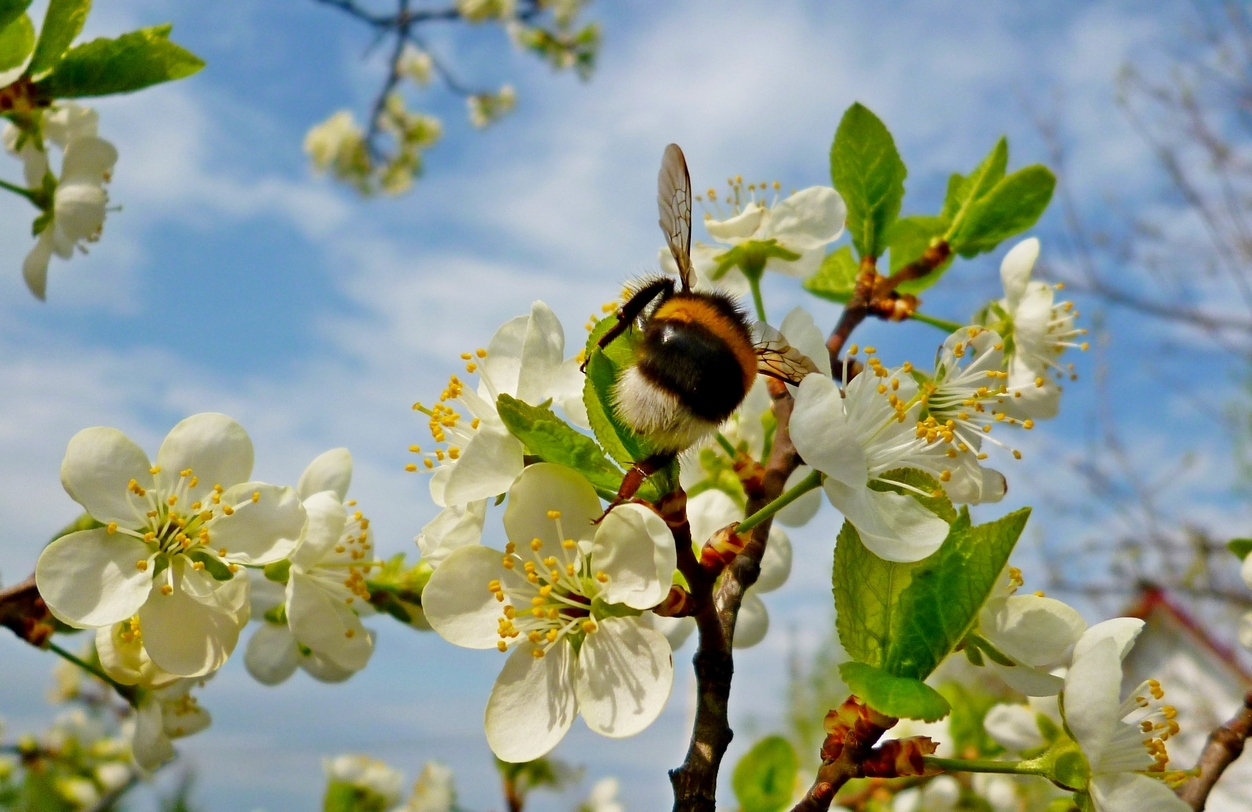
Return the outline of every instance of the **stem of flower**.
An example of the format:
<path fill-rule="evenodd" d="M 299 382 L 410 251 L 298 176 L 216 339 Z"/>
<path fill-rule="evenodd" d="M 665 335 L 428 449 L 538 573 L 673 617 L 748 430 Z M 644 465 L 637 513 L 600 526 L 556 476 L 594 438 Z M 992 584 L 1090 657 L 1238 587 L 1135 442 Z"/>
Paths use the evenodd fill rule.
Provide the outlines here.
<path fill-rule="evenodd" d="M 822 481 L 822 474 L 818 471 L 814 470 L 792 488 L 788 490 L 753 514 L 744 519 L 735 529 L 735 535 L 742 535 L 775 514 L 807 492 L 820 486 Z"/>
<path fill-rule="evenodd" d="M 723 450 L 733 459 L 737 453 L 735 448 L 725 436 L 720 431 L 716 435 L 716 440 Z"/>
<path fill-rule="evenodd" d="M 954 332 L 964 326 L 960 324 L 926 315 L 919 312 L 914 312 L 910 314 L 912 319 L 935 327 L 949 333 Z"/>
<path fill-rule="evenodd" d="M 1003 774 L 1032 775 L 1044 776 L 1047 772 L 1032 761 L 998 761 L 986 759 L 972 760 L 944 758 L 929 756 L 924 756 L 924 762 L 926 766 L 940 769 L 950 772 L 990 773 Z"/>
<path fill-rule="evenodd" d="M 108 684 L 122 697 L 133 705 L 134 699 L 134 691 L 133 686 L 122 685 L 111 678 L 100 669 L 88 663 L 76 655 L 61 647 L 52 641 L 48 641 L 45 647 L 67 661 L 75 665 Z"/>
<path fill-rule="evenodd" d="M 33 203 L 36 203 L 35 198 L 35 193 L 31 190 L 0 180 L 0 189 L 4 189 L 24 197 Z"/>
<path fill-rule="evenodd" d="M 749 282 L 757 317 L 762 322 L 767 321 L 765 308 L 760 288 L 760 284 L 761 274 L 745 274 Z"/>

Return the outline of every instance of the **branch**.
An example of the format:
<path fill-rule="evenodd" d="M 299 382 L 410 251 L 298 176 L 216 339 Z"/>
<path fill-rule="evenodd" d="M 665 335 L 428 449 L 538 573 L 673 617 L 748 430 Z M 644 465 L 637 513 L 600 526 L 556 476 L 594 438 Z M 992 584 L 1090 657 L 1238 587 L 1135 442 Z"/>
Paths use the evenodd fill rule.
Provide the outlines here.
<path fill-rule="evenodd" d="M 0 625 L 8 628 L 21 639 L 37 647 L 43 648 L 55 630 L 57 625 L 38 591 L 33 574 L 24 581 L 0 591 Z"/>
<path fill-rule="evenodd" d="M 1239 712 L 1228 722 L 1211 733 L 1197 762 L 1200 773 L 1177 789 L 1177 794 L 1196 812 L 1200 812 L 1204 809 L 1209 794 L 1223 773 L 1243 752 L 1246 739 L 1252 735 L 1252 691 L 1249 691 Z"/>

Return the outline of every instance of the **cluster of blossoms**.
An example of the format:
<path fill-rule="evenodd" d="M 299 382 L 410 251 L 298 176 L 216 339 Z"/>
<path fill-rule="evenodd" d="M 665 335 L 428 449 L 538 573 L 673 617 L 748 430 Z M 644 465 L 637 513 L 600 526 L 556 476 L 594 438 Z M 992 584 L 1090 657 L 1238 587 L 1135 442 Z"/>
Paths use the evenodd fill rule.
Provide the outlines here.
<path fill-rule="evenodd" d="M 43 802 L 59 809 L 92 809 L 107 796 L 127 786 L 134 778 L 128 742 L 108 713 L 90 703 L 60 712 L 49 728 L 39 736 L 23 735 L 8 750 L 14 753 L 27 770 L 37 772 L 45 789 Z M 10 783 L 19 762 L 0 755 L 0 803 L 6 809 L 19 792 Z"/>
<path fill-rule="evenodd" d="M 154 465 L 140 447 L 116 428 L 86 428 L 71 439 L 61 469 L 62 483 L 97 526 L 64 535 L 44 549 L 35 568 L 38 588 L 52 614 L 70 627 L 96 630 L 95 646 L 103 673 L 120 686 L 132 686 L 137 710 L 132 745 L 137 764 L 150 770 L 174 755 L 170 741 L 208 727 L 209 717 L 190 693 L 228 660 L 248 619 L 263 621 L 248 648 L 247 666 L 266 685 L 282 681 L 299 666 L 318 679 L 339 682 L 364 667 L 372 652 L 373 636 L 359 621 L 369 608 L 366 578 L 375 564 L 368 521 L 344 499 L 351 476 L 351 458 L 344 448 L 325 453 L 308 466 L 296 489 L 251 480 L 253 446 L 243 427 L 225 415 L 205 413 L 180 421 L 163 441 Z"/>
<path fill-rule="evenodd" d="M 40 211 L 33 224 L 36 242 L 23 263 L 23 276 L 29 289 L 39 299 L 45 298 L 48 265 L 53 254 L 65 259 L 71 258 L 75 250 L 86 251 L 85 244 L 99 240 L 107 211 L 108 195 L 104 187 L 111 177 L 118 155 L 112 143 L 98 136 L 98 115 L 91 109 L 66 101 L 40 117 L 38 125 L 20 129 L 12 123 L 6 124 L 0 136 L 6 151 L 21 161 L 25 187 L 5 186 L 26 196 Z M 59 177 L 53 170 L 49 157 L 49 145 L 55 145 L 62 153 Z"/>

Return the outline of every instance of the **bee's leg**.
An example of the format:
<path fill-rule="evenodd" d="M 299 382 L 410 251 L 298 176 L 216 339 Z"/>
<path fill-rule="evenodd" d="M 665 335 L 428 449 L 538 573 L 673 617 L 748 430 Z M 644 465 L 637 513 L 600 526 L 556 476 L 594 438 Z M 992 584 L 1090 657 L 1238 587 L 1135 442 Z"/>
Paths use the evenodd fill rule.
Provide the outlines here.
<path fill-rule="evenodd" d="M 645 480 L 650 476 L 660 470 L 673 461 L 676 456 L 672 453 L 659 453 L 648 457 L 634 464 L 624 477 L 616 497 L 604 512 L 594 523 L 597 524 L 603 520 L 613 508 L 632 499 Z"/>
<path fill-rule="evenodd" d="M 618 310 L 616 315 L 617 321 L 596 343 L 601 350 L 631 327 L 652 301 L 658 297 L 667 298 L 674 292 L 674 279 L 662 276 L 639 289 Z M 584 372 L 589 359 L 583 361 L 581 368 Z"/>

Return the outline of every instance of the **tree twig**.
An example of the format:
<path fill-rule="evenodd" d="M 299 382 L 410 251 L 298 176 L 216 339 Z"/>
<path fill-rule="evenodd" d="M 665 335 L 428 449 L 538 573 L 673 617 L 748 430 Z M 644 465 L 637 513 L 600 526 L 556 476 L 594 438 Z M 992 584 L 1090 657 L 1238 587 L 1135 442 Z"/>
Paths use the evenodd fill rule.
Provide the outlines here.
<path fill-rule="evenodd" d="M 43 647 L 56 629 L 56 624 L 38 591 L 33 573 L 28 579 L 0 591 L 0 625 L 8 628 L 21 639 L 37 647 Z"/>
<path fill-rule="evenodd" d="M 1197 762 L 1201 774 L 1189 780 L 1177 789 L 1177 794 L 1196 812 L 1203 810 L 1210 793 L 1223 773 L 1243 752 L 1246 739 L 1252 735 L 1252 691 L 1249 691 L 1239 712 L 1228 722 L 1211 733 Z"/>

